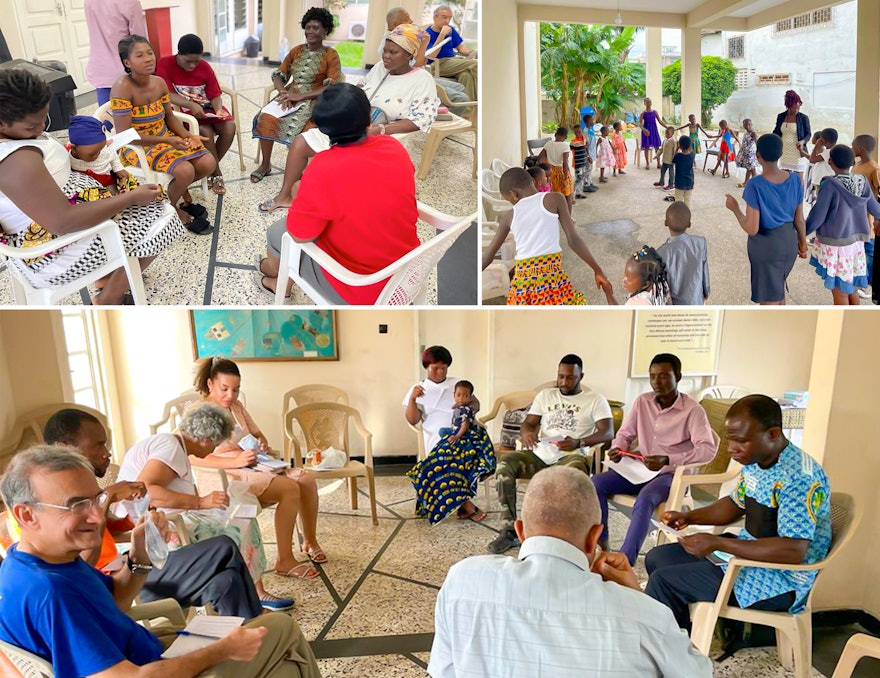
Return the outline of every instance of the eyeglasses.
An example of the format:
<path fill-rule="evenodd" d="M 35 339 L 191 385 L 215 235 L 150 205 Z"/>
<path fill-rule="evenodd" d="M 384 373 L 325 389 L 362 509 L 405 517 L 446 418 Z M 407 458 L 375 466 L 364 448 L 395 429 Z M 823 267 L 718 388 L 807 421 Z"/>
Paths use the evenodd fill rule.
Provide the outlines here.
<path fill-rule="evenodd" d="M 37 501 L 32 503 L 39 506 L 55 508 L 60 510 L 69 511 L 72 515 L 79 516 L 85 515 L 96 506 L 102 513 L 109 503 L 109 495 L 105 492 L 101 492 L 96 497 L 80 499 L 72 502 L 67 505 L 60 505 Z"/>

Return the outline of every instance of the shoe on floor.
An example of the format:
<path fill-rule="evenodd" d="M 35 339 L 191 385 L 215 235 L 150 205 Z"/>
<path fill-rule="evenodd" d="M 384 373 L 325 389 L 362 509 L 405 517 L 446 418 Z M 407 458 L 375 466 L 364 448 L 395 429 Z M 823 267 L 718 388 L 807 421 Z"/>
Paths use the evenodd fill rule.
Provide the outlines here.
<path fill-rule="evenodd" d="M 487 549 L 492 553 L 497 554 L 501 554 L 511 549 L 519 547 L 521 543 L 513 530 L 502 530 L 498 537 L 493 540 L 487 545 Z"/>
<path fill-rule="evenodd" d="M 260 603 L 263 608 L 274 611 L 284 611 L 292 609 L 294 606 L 294 600 L 291 598 L 281 598 L 268 593 L 267 593 L 260 597 Z"/>
<path fill-rule="evenodd" d="M 590 193 L 598 191 L 598 187 L 597 187 L 593 185 L 589 185 L 591 186 L 587 186 L 584 190 L 585 193 Z"/>

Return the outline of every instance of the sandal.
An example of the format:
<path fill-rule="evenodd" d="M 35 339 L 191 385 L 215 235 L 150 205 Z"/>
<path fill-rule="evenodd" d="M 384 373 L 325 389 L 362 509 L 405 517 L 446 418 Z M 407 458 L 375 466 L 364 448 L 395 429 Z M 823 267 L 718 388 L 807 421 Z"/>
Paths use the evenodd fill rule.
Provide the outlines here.
<path fill-rule="evenodd" d="M 271 169 L 264 172 L 260 170 L 254 170 L 250 175 L 250 179 L 252 183 L 259 183 L 262 179 L 271 174 Z"/>
<path fill-rule="evenodd" d="M 457 516 L 458 520 L 471 520 L 474 522 L 482 522 L 487 516 L 487 514 L 474 504 L 474 510 L 468 513 L 461 508 L 458 509 Z"/>
<path fill-rule="evenodd" d="M 315 549 L 307 551 L 307 554 L 310 560 L 314 563 L 319 564 L 323 564 L 328 562 L 328 557 L 323 549 L 313 550 Z"/>
<path fill-rule="evenodd" d="M 180 209 L 194 217 L 204 217 L 208 212 L 206 208 L 202 205 L 197 204 L 193 203 L 188 203 L 180 205 Z"/>
<path fill-rule="evenodd" d="M 743 183 L 737 183 L 736 187 L 739 188 L 744 188 L 745 184 Z"/>
<path fill-rule="evenodd" d="M 199 216 L 184 224 L 187 229 L 197 235 L 205 235 L 210 233 L 213 231 L 213 227 L 208 220 L 201 216 Z"/>
<path fill-rule="evenodd" d="M 717 167 L 716 169 L 712 169 L 708 170 L 711 175 L 715 176 L 716 175 Z"/>
<path fill-rule="evenodd" d="M 263 202 L 258 205 L 258 210 L 263 213 L 270 213 L 278 209 L 287 209 L 291 206 L 287 205 L 278 205 L 274 199 L 270 199 Z"/>
<path fill-rule="evenodd" d="M 286 577 L 290 577 L 305 580 L 313 579 L 319 576 L 318 570 L 308 563 L 300 563 L 286 572 L 274 570 L 275 574 Z"/>
<path fill-rule="evenodd" d="M 217 195 L 224 195 L 226 192 L 224 181 L 224 179 L 221 174 L 220 176 L 209 177 L 209 184 L 213 192 Z"/>
<path fill-rule="evenodd" d="M 266 276 L 260 271 L 253 271 L 253 278 L 258 287 L 266 293 L 270 295 L 274 298 L 276 293 L 266 286 L 263 281 Z M 290 295 L 287 295 L 283 298 L 290 299 Z"/>

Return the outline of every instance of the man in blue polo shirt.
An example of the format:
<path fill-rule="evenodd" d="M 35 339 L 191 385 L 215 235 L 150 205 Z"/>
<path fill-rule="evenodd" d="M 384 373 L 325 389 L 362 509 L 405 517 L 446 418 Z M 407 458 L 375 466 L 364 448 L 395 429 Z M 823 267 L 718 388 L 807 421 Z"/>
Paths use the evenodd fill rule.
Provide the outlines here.
<path fill-rule="evenodd" d="M 737 487 L 731 494 L 708 506 L 685 513 L 671 511 L 664 514 L 663 521 L 678 530 L 688 525 L 728 525 L 745 516 L 745 527 L 736 538 L 700 533 L 684 537 L 677 543 L 654 548 L 646 556 L 646 567 L 650 576 L 646 593 L 670 607 L 682 628 L 690 628 L 688 604 L 715 599 L 726 569 L 705 559 L 714 551 L 722 551 L 745 559 L 775 563 L 808 564 L 817 562 L 826 556 L 831 542 L 830 488 L 825 472 L 815 460 L 790 442 L 783 436 L 781 410 L 777 402 L 765 395 L 750 395 L 737 401 L 728 411 L 725 425 L 731 457 L 743 466 Z M 817 573 L 749 567 L 741 570 L 736 579 L 731 604 L 761 610 L 799 612 L 803 610 Z"/>
<path fill-rule="evenodd" d="M 21 529 L 21 540 L 9 548 L 0 570 L 0 639 L 52 662 L 54 674 L 60 678 L 96 676 L 111 678 L 138 675 L 137 667 L 161 661 L 164 675 L 186 678 L 197 676 L 319 676 L 314 657 L 294 620 L 280 613 L 264 614 L 204 648 L 162 661 L 163 642 L 124 614 L 140 590 L 151 565 L 146 551 L 143 521 L 134 528 L 127 566 L 107 577 L 81 560 L 80 552 L 100 547 L 107 496 L 98 486 L 91 464 L 81 455 L 59 446 L 37 446 L 14 456 L 0 482 L 0 495 Z"/>
<path fill-rule="evenodd" d="M 476 101 L 478 94 L 478 65 L 476 59 L 476 51 L 471 50 L 464 44 L 461 35 L 449 24 L 452 18 L 452 9 L 446 5 L 441 5 L 435 9 L 433 16 L 433 24 L 426 28 L 430 38 L 426 52 L 429 58 L 429 62 L 436 58 L 440 62 L 439 76 L 455 79 L 464 86 L 469 100 Z M 435 55 L 430 49 L 438 42 L 449 37 L 449 41 L 441 47 Z"/>

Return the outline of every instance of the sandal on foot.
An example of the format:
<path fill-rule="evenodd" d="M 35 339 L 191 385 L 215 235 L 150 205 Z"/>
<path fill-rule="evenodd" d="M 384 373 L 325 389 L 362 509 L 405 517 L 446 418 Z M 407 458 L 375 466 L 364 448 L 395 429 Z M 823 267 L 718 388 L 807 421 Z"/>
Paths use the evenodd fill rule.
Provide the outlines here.
<path fill-rule="evenodd" d="M 482 522 L 487 516 L 487 514 L 474 504 L 474 508 L 472 511 L 468 512 L 464 509 L 460 507 L 458 510 L 457 515 L 458 520 L 471 520 L 474 522 Z"/>
<path fill-rule="evenodd" d="M 275 574 L 281 576 L 307 580 L 313 579 L 319 576 L 318 570 L 308 563 L 300 563 L 286 572 L 274 570 Z"/>
<path fill-rule="evenodd" d="M 745 184 L 743 183 L 737 183 L 736 187 L 739 188 L 744 188 Z"/>
<path fill-rule="evenodd" d="M 216 176 L 209 179 L 209 183 L 212 190 L 216 195 L 224 195 L 226 192 L 224 180 L 223 176 Z"/>
<path fill-rule="evenodd" d="M 202 205 L 197 204 L 193 203 L 189 203 L 180 205 L 180 209 L 194 217 L 204 217 L 207 213 L 207 209 Z"/>
<path fill-rule="evenodd" d="M 267 277 L 260 271 L 253 271 L 253 278 L 256 284 L 261 290 L 270 295 L 274 298 L 275 292 L 266 286 L 263 280 Z M 291 295 L 287 295 L 283 298 L 289 299 Z"/>
<path fill-rule="evenodd" d="M 260 170 L 254 170 L 250 175 L 250 179 L 252 183 L 259 183 L 262 179 L 271 174 L 271 169 L 264 172 Z"/>
<path fill-rule="evenodd" d="M 712 169 L 708 170 L 711 175 L 715 176 L 717 171 L 717 169 Z"/>
<path fill-rule="evenodd" d="M 204 235 L 212 232 L 213 228 L 209 221 L 203 217 L 199 216 L 194 218 L 193 220 L 184 224 L 188 230 L 198 235 Z"/>
<path fill-rule="evenodd" d="M 260 597 L 260 603 L 263 608 L 274 611 L 285 611 L 293 608 L 294 604 L 294 600 L 291 598 L 283 598 L 267 593 Z"/>
<path fill-rule="evenodd" d="M 328 562 L 328 557 L 323 549 L 311 550 L 307 551 L 307 555 L 312 562 L 318 564 L 323 564 Z"/>
<path fill-rule="evenodd" d="M 258 210 L 263 213 L 270 213 L 278 209 L 287 209 L 291 206 L 287 205 L 278 205 L 274 199 L 270 199 L 263 202 L 258 205 Z"/>

